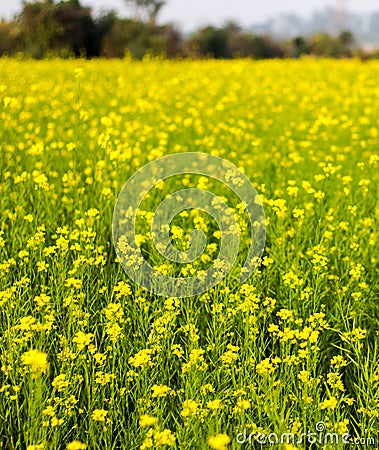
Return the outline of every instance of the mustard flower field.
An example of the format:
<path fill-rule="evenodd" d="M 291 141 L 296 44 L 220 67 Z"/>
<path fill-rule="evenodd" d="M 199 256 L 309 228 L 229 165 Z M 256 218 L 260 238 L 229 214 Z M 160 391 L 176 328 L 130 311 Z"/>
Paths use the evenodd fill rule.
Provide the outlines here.
<path fill-rule="evenodd" d="M 0 236 L 0 450 L 233 449 L 243 448 L 322 449 L 379 448 L 379 113 L 378 62 L 315 60 L 279 61 L 168 61 L 147 58 L 140 62 L 127 59 L 119 61 L 0 60 L 0 197 L 1 213 Z M 151 294 L 128 279 L 117 259 L 112 240 L 112 214 L 120 190 L 129 177 L 148 162 L 178 152 L 204 152 L 229 160 L 245 173 L 258 192 L 266 214 L 267 236 L 264 254 L 252 277 L 240 285 L 236 269 L 209 291 L 195 297 L 169 298 Z M 237 270 L 248 247 L 249 228 L 243 206 L 229 191 L 210 179 L 190 174 L 160 183 L 146 198 L 139 213 L 137 239 L 155 270 L 166 275 L 177 269 L 156 252 L 148 231 L 158 201 L 184 186 L 216 191 L 231 208 L 243 233 Z M 188 249 L 189 233 L 197 227 L 208 235 L 207 247 L 200 259 L 181 267 L 183 278 L 207 267 L 216 259 L 221 237 L 213 218 L 195 208 L 179 215 L 170 225 L 171 238 L 178 248 Z M 341 438 L 337 441 L 307 442 L 298 436 L 309 432 Z"/>

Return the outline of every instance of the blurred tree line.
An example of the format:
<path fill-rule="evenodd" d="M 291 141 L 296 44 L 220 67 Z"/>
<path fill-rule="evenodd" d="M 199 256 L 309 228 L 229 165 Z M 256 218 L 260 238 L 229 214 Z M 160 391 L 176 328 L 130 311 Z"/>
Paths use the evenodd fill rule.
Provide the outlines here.
<path fill-rule="evenodd" d="M 142 58 L 146 53 L 163 54 L 168 58 L 181 57 L 199 58 L 206 57 L 222 58 L 253 57 L 258 59 L 269 58 L 297 57 L 308 55 L 339 58 L 363 54 L 357 48 L 352 34 L 346 31 L 337 36 L 321 33 L 309 38 L 299 37 L 287 42 L 278 42 L 267 36 L 260 36 L 244 31 L 235 22 L 230 21 L 221 27 L 208 26 L 200 29 L 190 36 L 184 36 L 171 24 L 157 25 L 157 17 L 165 2 L 161 0 L 125 0 L 129 8 L 130 18 L 120 18 L 113 11 L 94 17 L 90 8 L 82 6 L 79 0 L 69 0 L 56 2 L 52 0 L 23 2 L 22 11 L 13 20 L 0 22 L 0 55 L 28 54 L 35 58 L 41 58 L 51 55 L 58 55 L 62 57 L 123 57 L 127 52 L 136 58 Z"/>

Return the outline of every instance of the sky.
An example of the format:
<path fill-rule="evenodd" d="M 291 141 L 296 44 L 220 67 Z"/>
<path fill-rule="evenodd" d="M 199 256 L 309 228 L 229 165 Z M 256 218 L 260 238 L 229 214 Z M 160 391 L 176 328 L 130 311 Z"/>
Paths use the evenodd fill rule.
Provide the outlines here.
<path fill-rule="evenodd" d="M 322 9 L 327 6 L 331 6 L 345 3 L 349 11 L 356 12 L 379 11 L 379 0 L 373 0 L 167 0 L 159 18 L 159 22 L 173 22 L 183 31 L 190 31 L 200 26 L 211 24 L 218 25 L 229 19 L 234 19 L 243 26 L 259 23 L 282 12 L 294 12 L 303 16 L 310 15 L 313 11 Z M 115 9 L 121 16 L 126 15 L 127 11 L 123 0 L 81 0 L 82 5 L 91 6 L 96 13 L 102 10 Z M 0 0 L 0 16 L 8 18 L 21 10 L 22 0 Z"/>

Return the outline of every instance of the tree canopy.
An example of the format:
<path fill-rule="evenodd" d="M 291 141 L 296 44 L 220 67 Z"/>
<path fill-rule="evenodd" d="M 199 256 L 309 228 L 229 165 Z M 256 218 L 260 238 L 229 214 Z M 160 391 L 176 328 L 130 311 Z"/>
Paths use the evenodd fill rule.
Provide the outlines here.
<path fill-rule="evenodd" d="M 169 57 L 182 57 L 201 58 L 205 57 L 224 58 L 244 57 L 265 58 L 299 57 L 305 55 L 329 57 L 349 57 L 358 52 L 354 37 L 347 29 L 337 36 L 323 33 L 308 37 L 299 36 L 292 40 L 279 42 L 269 36 L 253 34 L 242 29 L 237 22 L 230 20 L 220 27 L 210 25 L 199 29 L 189 36 L 184 37 L 176 27 L 171 24 L 159 24 L 157 18 L 165 4 L 165 0 L 124 0 L 130 13 L 128 18 L 119 18 L 115 12 L 110 11 L 95 17 L 91 9 L 81 4 L 80 0 L 39 0 L 24 2 L 21 12 L 11 21 L 0 21 L 0 55 L 23 52 L 37 58 L 42 58 L 50 54 L 65 56 L 108 57 L 123 57 L 126 52 L 137 58 L 142 58 L 146 53 L 163 54 Z"/>

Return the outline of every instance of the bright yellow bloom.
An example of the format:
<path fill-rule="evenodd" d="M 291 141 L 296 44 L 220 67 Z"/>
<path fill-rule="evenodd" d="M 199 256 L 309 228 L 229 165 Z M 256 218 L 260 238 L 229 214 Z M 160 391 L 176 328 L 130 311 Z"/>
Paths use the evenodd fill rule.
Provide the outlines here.
<path fill-rule="evenodd" d="M 150 363 L 151 359 L 152 350 L 150 349 L 142 349 L 133 357 L 129 357 L 128 363 L 137 368 L 139 367 L 143 367 L 148 364 Z"/>
<path fill-rule="evenodd" d="M 217 410 L 223 407 L 222 402 L 222 401 L 218 399 L 214 399 L 216 400 L 208 401 L 207 404 L 206 403 L 208 409 L 209 408 L 211 410 Z"/>
<path fill-rule="evenodd" d="M 69 382 L 66 378 L 66 376 L 65 374 L 61 374 L 57 376 L 53 379 L 52 386 L 56 388 L 58 392 L 60 392 L 64 391 L 65 388 L 69 386 Z"/>
<path fill-rule="evenodd" d="M 164 385 L 153 385 L 151 389 L 152 391 L 152 396 L 153 398 L 160 397 L 165 397 L 169 392 L 170 394 L 171 390 L 168 386 Z"/>
<path fill-rule="evenodd" d="M 82 350 L 91 343 L 93 336 L 93 334 L 91 333 L 85 333 L 80 331 L 76 333 L 73 339 L 73 342 L 77 344 L 77 346 L 78 350 Z"/>
<path fill-rule="evenodd" d="M 231 441 L 231 438 L 226 434 L 217 434 L 219 435 L 210 436 L 207 441 L 208 444 L 212 449 L 217 450 L 226 450 L 228 446 Z"/>
<path fill-rule="evenodd" d="M 87 447 L 87 445 L 78 441 L 72 441 L 72 442 L 67 444 L 66 449 L 67 450 L 85 450 Z"/>
<path fill-rule="evenodd" d="M 148 427 L 153 426 L 157 424 L 158 420 L 156 417 L 147 415 L 142 415 L 140 418 L 139 423 L 140 427 Z"/>
<path fill-rule="evenodd" d="M 336 397 L 330 397 L 330 398 L 324 401 L 319 404 L 320 409 L 329 409 L 333 410 L 336 408 L 338 404 L 338 399 L 337 401 Z"/>
<path fill-rule="evenodd" d="M 95 409 L 92 414 L 92 416 L 91 416 L 93 420 L 101 422 L 104 422 L 108 413 L 108 411 L 103 409 Z"/>
<path fill-rule="evenodd" d="M 36 349 L 32 349 L 24 353 L 21 357 L 24 364 L 30 366 L 32 372 L 40 372 L 44 373 L 48 370 L 47 354 Z"/>
<path fill-rule="evenodd" d="M 198 409 L 200 405 L 199 403 L 193 400 L 189 399 L 190 400 L 185 400 L 183 403 L 183 408 L 181 414 L 183 417 L 187 417 L 196 415 L 198 411 Z"/>
<path fill-rule="evenodd" d="M 160 430 L 154 432 L 154 436 L 155 444 L 158 446 L 162 446 L 166 445 L 169 446 L 173 446 L 175 442 L 175 436 L 170 430 L 166 429 L 165 429 L 161 431 L 158 431 Z"/>

